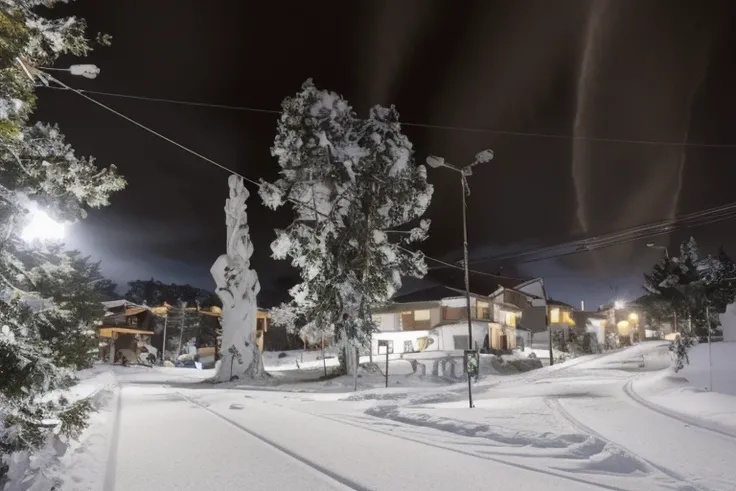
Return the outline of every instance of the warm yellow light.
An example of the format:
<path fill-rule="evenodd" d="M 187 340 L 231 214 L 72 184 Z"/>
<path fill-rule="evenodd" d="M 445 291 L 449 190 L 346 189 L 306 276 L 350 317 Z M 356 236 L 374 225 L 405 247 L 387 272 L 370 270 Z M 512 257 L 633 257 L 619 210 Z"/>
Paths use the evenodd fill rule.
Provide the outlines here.
<path fill-rule="evenodd" d="M 638 321 L 639 317 L 637 313 L 630 313 L 629 316 L 629 320 L 634 321 L 634 322 Z"/>
<path fill-rule="evenodd" d="M 560 322 L 560 309 L 558 308 L 554 308 L 550 310 L 550 320 L 549 322 L 554 324 Z"/>
<path fill-rule="evenodd" d="M 629 322 L 624 320 L 617 323 L 617 327 L 619 334 L 623 335 L 627 335 L 629 332 Z"/>

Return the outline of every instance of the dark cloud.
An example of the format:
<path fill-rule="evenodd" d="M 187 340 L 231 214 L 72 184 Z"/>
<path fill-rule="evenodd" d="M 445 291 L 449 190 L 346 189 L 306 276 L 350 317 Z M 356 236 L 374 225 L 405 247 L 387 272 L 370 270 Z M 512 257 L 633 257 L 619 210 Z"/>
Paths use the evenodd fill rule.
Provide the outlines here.
<path fill-rule="evenodd" d="M 736 47 L 733 2 L 646 1 L 628 0 L 550 2 L 543 0 L 456 2 L 405 0 L 282 2 L 158 0 L 79 0 L 63 8 L 87 18 L 91 29 L 113 34 L 114 46 L 95 51 L 89 59 L 103 70 L 97 80 L 69 79 L 78 88 L 274 109 L 309 76 L 320 86 L 342 92 L 362 115 L 375 103 L 395 103 L 405 121 L 528 132 L 652 140 L 732 143 L 736 109 L 732 53 Z M 570 140 L 406 127 L 421 161 L 431 152 L 462 166 L 480 149 L 493 148 L 497 158 L 474 172 L 469 201 L 470 242 L 474 257 L 564 242 L 734 201 L 734 150 L 576 142 Z M 223 202 L 227 195 L 226 173 L 71 94 L 47 91 L 40 94 L 39 117 L 59 123 L 80 152 L 97 156 L 101 164 L 116 164 L 129 180 L 129 189 L 114 198 L 112 207 L 95 213 L 74 231 L 74 244 L 102 258 L 106 272 L 119 281 L 150 277 L 211 287 L 208 268 L 224 248 Z M 253 178 L 274 178 L 277 168 L 269 152 L 277 118 L 271 114 L 166 105 L 99 96 L 101 100 L 212 159 Z M 658 256 L 639 242 L 606 250 L 538 263 L 475 264 L 474 268 L 507 274 L 546 275 L 554 296 L 578 305 L 580 299 L 599 304 L 613 295 L 637 295 L 641 274 Z M 430 238 L 423 248 L 428 254 L 454 260 L 461 256 L 460 183 L 441 169 L 429 171 L 436 190 L 429 216 L 434 220 Z M 287 225 L 289 212 L 270 213 L 253 197 L 248 208 L 256 250 L 253 260 L 269 302 L 282 297 L 292 275 L 287 264 L 269 259 L 273 228 Z M 708 251 L 720 244 L 735 245 L 729 223 L 693 230 Z M 682 235 L 664 238 L 672 248 Z"/>

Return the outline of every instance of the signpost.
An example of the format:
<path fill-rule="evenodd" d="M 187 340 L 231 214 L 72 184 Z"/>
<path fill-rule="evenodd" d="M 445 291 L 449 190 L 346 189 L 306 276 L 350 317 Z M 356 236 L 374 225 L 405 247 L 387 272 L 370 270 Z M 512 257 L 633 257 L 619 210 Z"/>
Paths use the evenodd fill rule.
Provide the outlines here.
<path fill-rule="evenodd" d="M 464 350 L 464 354 L 465 370 L 467 374 L 469 383 L 474 378 L 477 383 L 479 372 L 479 352 L 476 350 Z"/>

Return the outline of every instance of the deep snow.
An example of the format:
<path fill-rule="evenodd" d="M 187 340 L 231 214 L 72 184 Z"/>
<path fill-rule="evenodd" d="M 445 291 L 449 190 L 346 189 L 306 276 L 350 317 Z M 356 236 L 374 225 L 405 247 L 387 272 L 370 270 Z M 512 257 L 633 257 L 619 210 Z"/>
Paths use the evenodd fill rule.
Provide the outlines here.
<path fill-rule="evenodd" d="M 666 342 L 648 342 L 614 353 L 587 356 L 534 371 L 507 376 L 487 376 L 474 385 L 475 409 L 467 408 L 467 385 L 412 375 L 395 375 L 388 389 L 381 387 L 379 374 L 363 373 L 359 391 L 353 392 L 351 377 L 298 383 L 286 369 L 275 373 L 281 379 L 257 386 L 235 383 L 215 386 L 201 382 L 208 372 L 189 369 L 115 368 L 118 389 L 109 404 L 112 421 L 94 422 L 80 444 L 75 459 L 88 465 L 70 471 L 65 490 L 148 490 L 216 488 L 225 489 L 272 489 L 302 487 L 306 489 L 496 489 L 735 490 L 736 471 L 729 457 L 736 454 L 735 397 L 696 389 L 669 368 L 670 358 Z"/>

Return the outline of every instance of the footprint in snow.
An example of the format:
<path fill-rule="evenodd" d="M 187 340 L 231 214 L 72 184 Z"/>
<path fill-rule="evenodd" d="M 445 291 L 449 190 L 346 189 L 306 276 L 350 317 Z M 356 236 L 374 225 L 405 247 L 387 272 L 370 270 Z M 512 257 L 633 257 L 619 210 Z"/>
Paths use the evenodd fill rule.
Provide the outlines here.
<path fill-rule="evenodd" d="M 234 403 L 229 406 L 229 409 L 234 410 L 240 410 L 244 409 L 244 405 Z"/>

